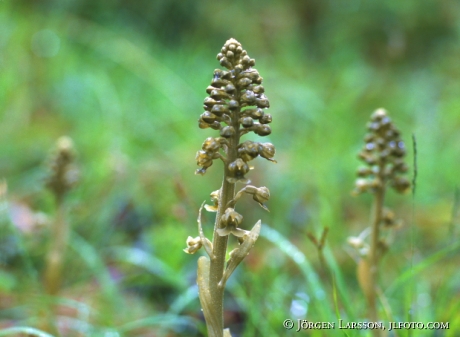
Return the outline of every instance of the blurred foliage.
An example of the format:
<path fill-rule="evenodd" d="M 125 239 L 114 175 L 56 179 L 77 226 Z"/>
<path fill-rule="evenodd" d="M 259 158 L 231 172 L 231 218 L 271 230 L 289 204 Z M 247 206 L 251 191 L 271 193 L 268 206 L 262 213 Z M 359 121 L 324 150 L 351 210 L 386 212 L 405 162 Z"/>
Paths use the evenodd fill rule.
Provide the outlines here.
<path fill-rule="evenodd" d="M 460 224 L 459 201 L 460 129 L 460 3 L 455 0 L 400 1 L 340 0 L 279 1 L 239 0 L 228 2 L 162 0 L 150 1 L 46 1 L 4 0 L 0 2 L 0 178 L 8 182 L 8 192 L 0 207 L 0 326 L 34 326 L 41 300 L 40 281 L 47 239 L 46 226 L 55 214 L 51 196 L 44 189 L 45 159 L 58 136 L 69 135 L 75 142 L 82 181 L 67 200 L 73 230 L 62 294 L 62 325 L 77 333 L 66 336 L 95 336 L 198 335 L 204 331 L 195 285 L 196 259 L 183 253 L 186 237 L 196 231 L 197 208 L 221 182 L 220 165 L 213 166 L 205 177 L 194 176 L 196 152 L 210 132 L 196 127 L 202 102 L 214 68 L 219 68 L 215 56 L 227 38 L 236 37 L 256 60 L 256 68 L 262 73 L 274 120 L 270 141 L 276 145 L 278 165 L 257 161 L 259 175 L 250 177 L 256 185 L 266 185 L 271 189 L 270 215 L 247 206 L 241 209 L 248 227 L 259 219 L 296 245 L 306 260 L 268 240 L 260 239 L 245 265 L 229 282 L 228 321 L 237 336 L 266 336 L 284 333 L 280 323 L 287 317 L 332 322 L 336 304 L 342 317 L 352 320 L 364 317 L 365 304 L 355 278 L 355 261 L 347 254 L 346 237 L 357 234 L 366 226 L 371 198 L 350 196 L 358 163 L 357 156 L 370 112 L 384 106 L 401 131 L 408 148 L 412 152 L 411 133 L 417 140 L 417 185 L 415 197 L 388 195 L 388 201 L 407 225 L 394 235 L 394 243 L 384 262 L 381 283 L 395 319 L 408 320 L 407 313 L 411 307 L 414 321 L 451 321 L 451 330 L 440 335 L 452 336 L 459 322 L 460 285 L 458 267 Z M 307 232 L 319 233 L 325 225 L 331 227 L 326 252 L 336 285 L 324 274 L 316 286 L 325 296 L 321 301 L 312 293 L 315 288 L 307 276 L 320 268 L 314 246 L 307 239 Z M 207 214 L 203 222 L 211 232 L 213 218 Z M 321 337 L 321 330 L 310 334 Z"/>

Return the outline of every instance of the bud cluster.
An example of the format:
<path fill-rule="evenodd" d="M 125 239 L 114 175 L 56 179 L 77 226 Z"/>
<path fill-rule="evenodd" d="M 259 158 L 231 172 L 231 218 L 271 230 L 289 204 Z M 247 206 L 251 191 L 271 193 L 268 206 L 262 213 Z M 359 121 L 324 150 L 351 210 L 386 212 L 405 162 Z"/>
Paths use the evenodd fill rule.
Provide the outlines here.
<path fill-rule="evenodd" d="M 354 193 L 359 194 L 368 191 L 373 192 L 384 187 L 387 181 L 397 192 L 402 193 L 408 190 L 410 186 L 410 182 L 401 175 L 407 172 L 408 168 L 404 161 L 406 153 L 404 142 L 402 141 L 399 130 L 396 128 L 384 109 L 378 109 L 372 114 L 371 119 L 367 126 L 368 132 L 364 139 L 365 144 L 358 157 L 368 165 L 366 167 L 362 167 L 357 170 L 357 174 L 359 177 L 356 181 L 356 187 Z"/>
<path fill-rule="evenodd" d="M 211 128 L 219 131 L 221 138 L 209 138 L 203 143 L 202 150 L 197 153 L 196 157 L 197 163 L 201 168 L 196 171 L 197 174 L 204 174 L 207 168 L 211 166 L 214 159 L 221 158 L 227 166 L 229 174 L 228 180 L 231 184 L 239 181 L 245 183 L 250 182 L 244 177 L 250 168 L 247 163 L 258 156 L 262 157 L 271 161 L 275 153 L 275 147 L 270 143 L 260 143 L 249 141 L 239 144 L 239 137 L 251 131 L 260 136 L 268 136 L 272 131 L 268 124 L 272 122 L 272 116 L 264 111 L 270 104 L 264 93 L 264 88 L 261 84 L 263 80 L 256 69 L 252 68 L 255 64 L 254 60 L 249 57 L 239 42 L 234 39 L 229 39 L 223 47 L 217 57 L 220 64 L 228 70 L 216 69 L 210 85 L 206 90 L 209 96 L 204 99 L 204 110 L 198 122 L 200 128 Z M 219 153 L 221 149 L 227 154 L 228 145 L 230 141 L 237 144 L 237 158 L 230 162 L 226 162 L 226 158 Z"/>

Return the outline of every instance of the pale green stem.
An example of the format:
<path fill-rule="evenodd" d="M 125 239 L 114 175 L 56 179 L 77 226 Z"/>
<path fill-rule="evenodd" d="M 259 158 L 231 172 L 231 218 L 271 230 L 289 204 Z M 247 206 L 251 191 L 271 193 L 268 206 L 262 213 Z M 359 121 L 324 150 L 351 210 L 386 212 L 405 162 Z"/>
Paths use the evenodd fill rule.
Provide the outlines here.
<path fill-rule="evenodd" d="M 228 236 L 219 236 L 217 229 L 225 227 L 221 223 L 221 217 L 225 212 L 227 205 L 235 196 L 235 184 L 227 182 L 227 179 L 230 175 L 227 164 L 231 163 L 237 159 L 237 147 L 239 143 L 240 136 L 239 129 L 239 109 L 235 109 L 232 113 L 232 125 L 235 129 L 235 133 L 229 140 L 227 158 L 225 163 L 224 176 L 220 195 L 218 211 L 217 212 L 213 238 L 213 257 L 211 257 L 209 280 L 209 288 L 211 299 L 212 314 L 216 315 L 216 320 L 212 320 L 206 319 L 207 322 L 211 321 L 215 321 L 219 322 L 219 326 L 210 328 L 208 322 L 208 331 L 209 337 L 222 337 L 224 324 L 223 316 L 224 312 L 223 304 L 224 296 L 224 285 L 218 286 L 221 280 L 224 272 L 227 248 Z M 236 98 L 239 101 L 239 92 Z"/>

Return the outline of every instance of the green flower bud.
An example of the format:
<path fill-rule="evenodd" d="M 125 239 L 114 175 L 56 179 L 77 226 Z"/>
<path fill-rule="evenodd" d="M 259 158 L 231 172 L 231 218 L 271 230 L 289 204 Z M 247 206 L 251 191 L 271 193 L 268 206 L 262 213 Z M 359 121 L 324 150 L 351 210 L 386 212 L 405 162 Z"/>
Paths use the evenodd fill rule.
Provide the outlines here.
<path fill-rule="evenodd" d="M 235 132 L 235 128 L 234 130 L 233 126 L 224 126 L 220 131 L 220 135 L 223 137 L 228 138 L 233 136 Z"/>
<path fill-rule="evenodd" d="M 274 157 L 275 153 L 275 148 L 273 144 L 269 143 L 260 143 L 259 146 L 259 152 L 260 156 L 268 160 L 272 161 L 276 163 L 276 161 L 272 159 Z"/>
<path fill-rule="evenodd" d="M 234 109 L 238 109 L 240 106 L 238 102 L 239 101 L 234 100 L 230 100 L 228 103 L 229 109 L 234 110 Z"/>
<path fill-rule="evenodd" d="M 269 100 L 267 98 L 263 97 L 264 98 L 256 98 L 256 105 L 260 108 L 269 108 L 270 106 Z"/>
<path fill-rule="evenodd" d="M 250 117 L 245 117 L 241 119 L 241 122 L 240 120 L 242 126 L 246 128 L 253 126 L 254 122 L 254 120 Z"/>
<path fill-rule="evenodd" d="M 211 107 L 217 103 L 218 102 L 210 97 L 206 97 L 204 101 L 204 106 L 206 110 L 207 107 Z"/>
<path fill-rule="evenodd" d="M 243 89 L 244 89 L 249 86 L 252 82 L 249 78 L 244 77 L 240 79 L 237 83 L 238 84 L 236 84 L 238 88 Z"/>
<path fill-rule="evenodd" d="M 224 99 L 228 99 L 230 98 L 229 94 L 224 91 L 225 90 L 219 89 L 213 89 L 210 94 L 210 96 L 214 99 L 219 100 Z"/>
<path fill-rule="evenodd" d="M 211 166 L 213 161 L 212 154 L 211 156 L 208 152 L 201 150 L 197 152 L 196 157 L 197 165 L 200 166 L 204 167 L 206 168 Z"/>
<path fill-rule="evenodd" d="M 242 58 L 241 62 L 244 64 L 249 64 L 250 60 L 250 57 L 247 55 L 246 55 Z"/>
<path fill-rule="evenodd" d="M 258 124 L 260 125 L 256 125 L 254 132 L 260 136 L 266 136 L 270 134 L 271 134 L 271 129 L 268 125 L 262 124 Z"/>
<path fill-rule="evenodd" d="M 208 86 L 206 89 L 207 94 L 211 94 L 212 91 L 216 89 L 216 88 L 212 86 Z"/>
<path fill-rule="evenodd" d="M 230 183 L 234 183 L 238 181 L 244 183 L 248 183 L 249 181 L 244 176 L 245 174 L 249 172 L 249 168 L 248 163 L 244 162 L 240 157 L 233 162 L 228 165 L 228 169 L 231 176 L 227 179 Z"/>
<path fill-rule="evenodd" d="M 248 231 L 238 228 L 243 219 L 242 215 L 238 213 L 232 208 L 227 208 L 225 212 L 221 218 L 221 223 L 223 227 L 216 230 L 219 236 L 226 236 L 232 234 L 239 238 L 242 238 L 250 233 Z"/>
<path fill-rule="evenodd" d="M 245 115 L 246 115 L 252 118 L 257 120 L 264 116 L 264 111 L 260 108 L 255 108 L 253 109 L 247 109 L 242 112 L 244 116 Z"/>
<path fill-rule="evenodd" d="M 259 150 L 260 144 L 252 141 L 246 141 L 239 145 L 238 151 L 238 155 L 244 162 L 248 162 L 252 160 L 258 156 L 259 154 Z"/>
<path fill-rule="evenodd" d="M 237 66 L 236 64 L 233 70 L 233 75 L 236 77 L 234 78 L 239 78 L 239 74 L 241 74 L 242 73 L 244 68 L 243 67 L 241 64 L 237 64 Z"/>
<path fill-rule="evenodd" d="M 229 109 L 228 105 L 224 105 L 219 104 L 212 106 L 211 112 L 217 116 L 222 116 L 223 114 L 227 114 L 229 113 Z"/>
<path fill-rule="evenodd" d="M 259 203 L 262 204 L 269 200 L 270 196 L 270 192 L 268 188 L 264 186 L 263 187 L 257 188 L 254 194 L 253 195 L 253 199 Z"/>
<path fill-rule="evenodd" d="M 256 98 L 254 92 L 248 90 L 241 96 L 241 100 L 242 102 L 247 104 L 248 105 L 252 105 L 256 102 Z"/>
<path fill-rule="evenodd" d="M 211 126 L 200 118 L 198 121 L 198 125 L 200 129 L 205 129 L 210 127 Z"/>
<path fill-rule="evenodd" d="M 208 111 L 206 111 L 199 117 L 201 117 L 201 121 L 202 119 L 205 123 L 210 124 L 214 123 L 216 121 L 216 117 L 218 117 L 212 113 Z"/>
<path fill-rule="evenodd" d="M 254 91 L 255 94 L 260 95 L 264 93 L 264 91 L 265 91 L 263 86 L 259 85 L 255 86 L 250 90 Z"/>
<path fill-rule="evenodd" d="M 212 153 L 218 151 L 221 146 L 221 145 L 218 139 L 217 138 L 209 137 L 207 137 L 202 146 L 202 150 L 203 150 L 209 153 L 210 152 Z"/>
<path fill-rule="evenodd" d="M 227 93 L 232 94 L 234 93 L 236 89 L 234 85 L 233 84 L 229 84 L 227 85 L 226 85 L 224 89 Z"/>
<path fill-rule="evenodd" d="M 217 121 L 215 121 L 211 124 L 209 124 L 209 127 L 215 130 L 220 130 L 221 128 L 221 124 Z"/>
<path fill-rule="evenodd" d="M 215 76 L 212 80 L 211 85 L 214 87 L 219 88 L 228 84 L 229 83 L 228 80 L 223 79 Z"/>
<path fill-rule="evenodd" d="M 232 68 L 232 64 L 231 63 L 226 57 L 222 57 L 219 61 L 221 65 L 227 68 L 227 69 L 231 69 Z"/>
<path fill-rule="evenodd" d="M 227 208 L 221 219 L 221 221 L 224 227 L 230 226 L 235 228 L 239 226 L 242 222 L 243 220 L 243 216 L 237 212 L 232 208 Z"/>
<path fill-rule="evenodd" d="M 269 114 L 265 114 L 259 119 L 261 120 L 259 120 L 261 124 L 268 124 L 272 122 L 272 116 Z"/>
<path fill-rule="evenodd" d="M 250 69 L 252 70 L 248 70 L 241 74 L 241 77 L 245 77 L 251 80 L 251 82 L 254 82 L 260 78 L 260 76 L 257 70 L 255 69 Z"/>

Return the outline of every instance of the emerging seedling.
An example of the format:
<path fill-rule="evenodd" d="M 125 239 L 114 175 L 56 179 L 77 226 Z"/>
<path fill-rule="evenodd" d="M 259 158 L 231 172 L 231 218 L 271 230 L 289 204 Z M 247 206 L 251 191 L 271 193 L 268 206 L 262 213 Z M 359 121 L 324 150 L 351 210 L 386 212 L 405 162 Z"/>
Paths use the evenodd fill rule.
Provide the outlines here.
<path fill-rule="evenodd" d="M 230 38 L 217 56 L 220 64 L 228 70 L 216 69 L 210 85 L 206 90 L 209 96 L 204 99 L 204 110 L 198 122 L 199 127 L 203 129 L 210 128 L 219 131 L 220 137 L 207 137 L 196 157 L 197 163 L 200 167 L 195 173 L 204 175 L 215 159 L 223 161 L 224 171 L 223 183 L 220 189 L 211 193 L 212 205 L 204 205 L 205 209 L 210 212 L 217 212 L 212 241 L 206 238 L 201 223 L 201 213 L 204 203 L 200 209 L 198 220 L 198 237 L 188 237 L 185 252 L 193 254 L 203 246 L 208 256 L 199 257 L 197 280 L 200 300 L 207 326 L 209 336 L 214 337 L 231 336 L 227 328 L 224 332 L 223 311 L 223 299 L 226 282 L 237 266 L 248 254 L 259 236 L 261 225 L 259 220 L 250 231 L 242 228 L 243 216 L 235 210 L 235 206 L 244 194 L 249 194 L 262 207 L 267 210 L 265 203 L 270 197 L 269 188 L 247 185 L 236 193 L 236 183 L 250 184 L 246 176 L 250 169 L 249 162 L 259 156 L 274 162 L 275 147 L 270 143 L 261 143 L 248 140 L 241 142 L 240 137 L 252 131 L 260 136 L 267 136 L 272 132 L 268 124 L 272 121 L 272 116 L 264 111 L 270 104 L 265 94 L 262 79 L 257 70 L 253 68 L 255 61 L 249 57 L 238 41 Z M 230 252 L 230 258 L 226 262 L 227 246 L 230 235 L 237 238 L 237 247 Z"/>

